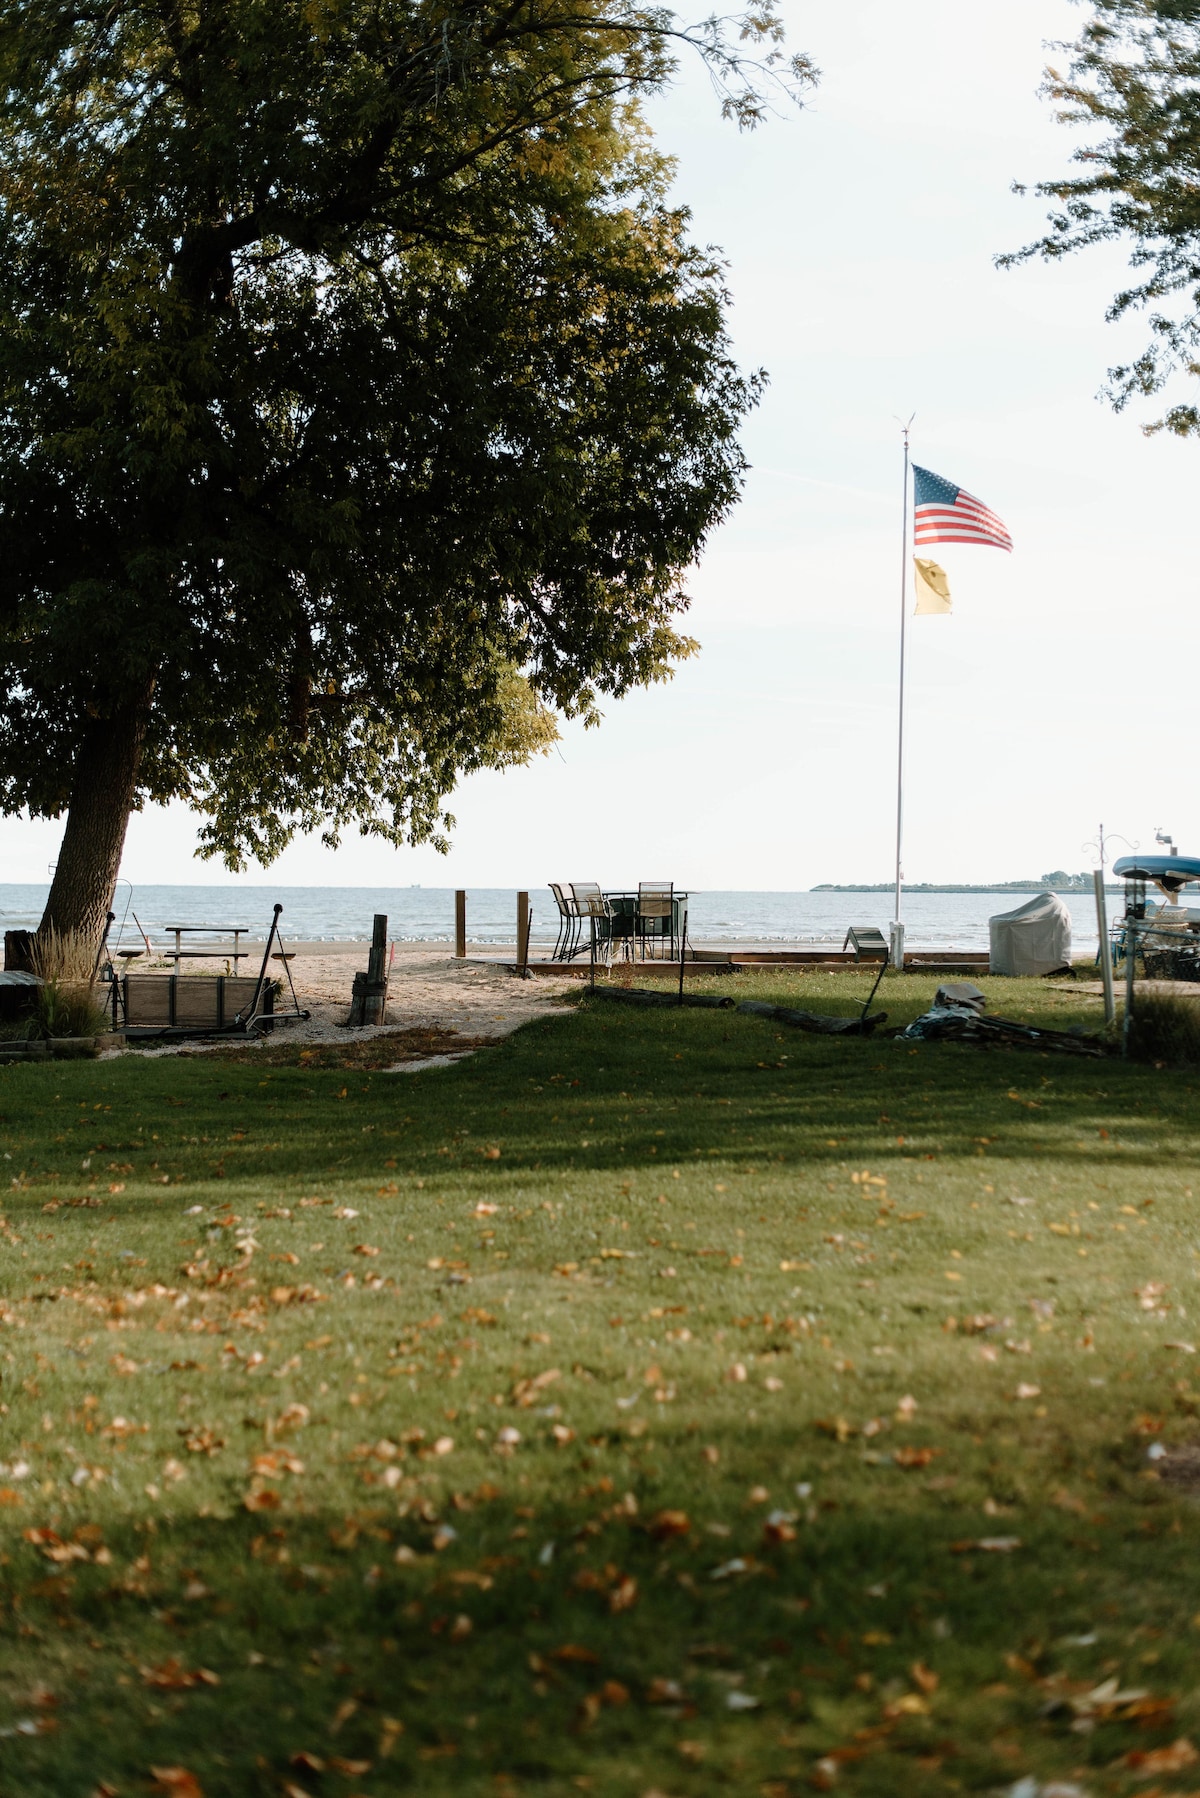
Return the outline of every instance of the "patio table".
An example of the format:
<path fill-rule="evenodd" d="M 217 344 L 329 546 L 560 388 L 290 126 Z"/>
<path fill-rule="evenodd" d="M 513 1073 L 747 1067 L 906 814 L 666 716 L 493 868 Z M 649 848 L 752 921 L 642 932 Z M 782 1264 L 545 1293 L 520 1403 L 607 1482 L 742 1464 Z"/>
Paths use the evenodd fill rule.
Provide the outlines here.
<path fill-rule="evenodd" d="M 606 892 L 604 896 L 612 911 L 611 923 L 597 919 L 598 940 L 603 941 L 609 936 L 614 944 L 630 945 L 637 940 L 638 891 Z M 687 916 L 688 894 L 676 890 L 672 896 L 672 916 L 644 919 L 643 941 L 647 937 L 663 940 L 673 938 L 682 940 Z"/>

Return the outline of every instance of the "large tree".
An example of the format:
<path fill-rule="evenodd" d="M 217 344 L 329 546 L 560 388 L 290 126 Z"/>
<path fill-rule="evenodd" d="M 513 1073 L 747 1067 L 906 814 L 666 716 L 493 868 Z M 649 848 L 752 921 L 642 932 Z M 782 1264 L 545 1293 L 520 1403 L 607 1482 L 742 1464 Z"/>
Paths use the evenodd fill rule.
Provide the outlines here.
<path fill-rule="evenodd" d="M 553 734 L 552 711 L 593 716 L 598 696 L 662 677 L 691 644 L 677 632 L 687 566 L 737 496 L 743 464 L 735 432 L 758 387 L 730 359 L 720 263 L 690 243 L 637 105 L 668 78 L 679 41 L 706 56 L 728 111 L 751 123 L 764 107 L 763 71 L 794 94 L 812 75 L 802 58 L 784 63 L 770 9 L 742 21 L 762 60 L 747 66 L 716 23 L 689 34 L 665 11 L 602 0 L 13 0 L 0 27 L 0 810 L 67 817 L 44 924 L 97 932 L 114 882 L 131 808 L 181 797 L 206 814 L 205 845 L 233 866 L 274 856 L 297 829 L 356 827 L 396 842 L 439 838 L 445 796 L 462 770 L 524 757 Z"/>
<path fill-rule="evenodd" d="M 1157 395 L 1178 375 L 1200 375 L 1200 0 L 1090 0 L 1090 15 L 1077 41 L 1065 46 L 1065 70 L 1049 69 L 1045 91 L 1058 105 L 1061 122 L 1088 129 L 1089 139 L 1072 158 L 1083 172 L 1040 184 L 1035 191 L 1056 204 L 1044 236 L 1016 254 L 1000 258 L 1002 267 L 1037 255 L 1053 259 L 1105 241 L 1127 244 L 1136 278 L 1115 296 L 1108 314 L 1112 320 L 1145 308 L 1151 333 L 1146 349 L 1132 363 L 1110 369 L 1108 395 L 1119 410 L 1134 398 Z M 1200 434 L 1200 409 L 1193 401 L 1174 403 L 1150 430 L 1167 428 L 1181 435 Z"/>

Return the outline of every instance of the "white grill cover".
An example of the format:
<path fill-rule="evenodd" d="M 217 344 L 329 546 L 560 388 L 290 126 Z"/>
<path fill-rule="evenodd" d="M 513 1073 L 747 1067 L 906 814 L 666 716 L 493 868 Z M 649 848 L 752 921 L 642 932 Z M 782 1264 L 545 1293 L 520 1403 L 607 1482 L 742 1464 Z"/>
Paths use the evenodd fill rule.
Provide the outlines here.
<path fill-rule="evenodd" d="M 1035 896 L 1012 911 L 992 917 L 989 921 L 990 939 L 990 972 L 995 975 L 1039 975 L 1054 972 L 1071 962 L 1071 919 L 1069 910 L 1060 897 L 1048 892 Z"/>

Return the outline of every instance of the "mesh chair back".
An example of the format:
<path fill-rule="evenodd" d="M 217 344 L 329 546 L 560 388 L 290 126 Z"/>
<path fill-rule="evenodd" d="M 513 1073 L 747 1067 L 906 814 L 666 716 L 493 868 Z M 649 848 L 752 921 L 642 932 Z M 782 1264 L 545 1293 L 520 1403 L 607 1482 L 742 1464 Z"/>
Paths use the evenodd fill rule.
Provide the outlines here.
<path fill-rule="evenodd" d="M 581 882 L 571 884 L 571 893 L 581 916 L 605 917 L 609 915 L 609 909 L 606 904 L 600 887 L 597 883 Z"/>
<path fill-rule="evenodd" d="M 567 918 L 571 916 L 571 912 L 568 902 L 561 885 L 552 881 L 549 885 L 555 900 L 561 918 Z"/>
<path fill-rule="evenodd" d="M 673 903 L 673 882 L 640 882 L 638 892 L 638 917 L 643 918 L 664 919 L 672 917 Z"/>

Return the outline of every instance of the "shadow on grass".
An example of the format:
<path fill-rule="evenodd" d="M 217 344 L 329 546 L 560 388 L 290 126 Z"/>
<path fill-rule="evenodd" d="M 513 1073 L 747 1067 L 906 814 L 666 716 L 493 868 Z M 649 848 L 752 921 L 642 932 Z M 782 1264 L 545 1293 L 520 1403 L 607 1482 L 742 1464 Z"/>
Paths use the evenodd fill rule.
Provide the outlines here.
<path fill-rule="evenodd" d="M 235 1502 L 229 1515 L 145 1518 L 107 1532 L 104 1563 L 65 1559 L 52 1543 L 23 1542 L 4 1569 L 8 1690 L 36 1732 L 0 1742 L 8 1789 L 33 1796 L 90 1791 L 101 1778 L 123 1793 L 147 1790 L 150 1766 L 187 1766 L 207 1794 L 454 1792 L 526 1787 L 567 1791 L 579 1776 L 610 1792 L 804 1789 L 813 1764 L 832 1752 L 862 1793 L 977 1788 L 1019 1768 L 1106 1767 L 1117 1755 L 1174 1739 L 1179 1721 L 1173 1697 L 1192 1665 L 1185 1624 L 1200 1602 L 1194 1557 L 1162 1555 L 1163 1528 L 1196 1529 L 1190 1515 L 1155 1496 L 1149 1513 L 1113 1471 L 1102 1517 L 1045 1512 L 1024 1520 L 1008 1551 L 964 1544 L 962 1514 L 930 1499 L 918 1511 L 884 1485 L 876 1502 L 825 1508 L 792 1498 L 786 1520 L 715 1473 L 696 1478 L 697 1444 L 664 1436 L 652 1449 L 662 1468 L 626 1464 L 616 1441 L 560 1463 L 556 1499 L 533 1506 L 513 1502 L 521 1458 L 498 1461 L 494 1482 L 437 1500 L 376 1485 L 350 1513 L 292 1508 L 251 1516 Z M 1127 1719 L 1100 1717 L 1086 1739 L 1071 1731 L 1072 1711 L 1046 1718 L 1047 1703 L 1095 1664 L 1096 1637 L 1122 1637 L 1152 1615 L 1160 1649 L 1147 1682 L 1163 1699 Z M 769 1467 L 772 1442 L 738 1439 L 738 1467 Z M 100 1529 L 76 1532 L 94 1556 Z"/>

